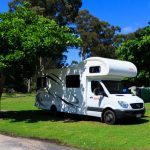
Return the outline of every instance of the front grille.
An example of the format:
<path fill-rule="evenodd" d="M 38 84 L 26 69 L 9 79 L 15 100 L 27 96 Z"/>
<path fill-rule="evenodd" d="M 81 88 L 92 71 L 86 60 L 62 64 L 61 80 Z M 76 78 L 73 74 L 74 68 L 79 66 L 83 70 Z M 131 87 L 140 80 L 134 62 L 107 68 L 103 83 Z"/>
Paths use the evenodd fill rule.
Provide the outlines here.
<path fill-rule="evenodd" d="M 139 109 L 143 108 L 143 103 L 132 103 L 134 104 L 130 104 L 133 109 Z"/>

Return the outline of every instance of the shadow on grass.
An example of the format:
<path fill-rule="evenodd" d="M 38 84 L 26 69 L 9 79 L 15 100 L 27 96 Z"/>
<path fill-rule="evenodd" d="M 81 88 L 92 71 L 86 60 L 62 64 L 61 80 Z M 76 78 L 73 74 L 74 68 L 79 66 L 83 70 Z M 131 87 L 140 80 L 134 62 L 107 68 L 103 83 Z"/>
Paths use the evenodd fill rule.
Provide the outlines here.
<path fill-rule="evenodd" d="M 144 118 L 132 118 L 119 120 L 117 124 L 120 125 L 135 125 L 147 123 L 149 122 L 149 117 L 147 116 L 142 117 Z"/>
<path fill-rule="evenodd" d="M 50 121 L 52 122 L 61 121 L 65 123 L 83 121 L 95 121 L 99 122 L 100 120 L 100 118 L 92 117 L 87 116 L 79 115 L 64 113 L 57 113 L 57 115 L 52 115 L 50 112 L 41 110 L 25 110 L 21 111 L 9 111 L 1 112 L 0 114 L 0 118 L 4 120 L 11 119 L 13 123 L 14 122 L 19 122 L 23 121 L 27 123 L 33 123 L 41 121 Z"/>
<path fill-rule="evenodd" d="M 12 122 L 20 122 L 22 121 L 28 123 L 35 123 L 41 121 L 47 121 L 56 122 L 61 121 L 65 123 L 69 123 L 81 121 L 91 121 L 100 122 L 100 118 L 96 117 L 85 116 L 83 115 L 79 115 L 64 113 L 57 113 L 57 115 L 53 115 L 49 113 L 51 112 L 40 110 L 24 110 L 22 111 L 9 111 L 1 112 L 0 114 L 0 118 L 4 120 L 11 119 Z M 143 124 L 149 122 L 149 117 L 147 116 L 143 117 L 145 118 L 137 119 L 131 119 L 119 120 L 117 124 L 118 125 L 130 125 Z"/>

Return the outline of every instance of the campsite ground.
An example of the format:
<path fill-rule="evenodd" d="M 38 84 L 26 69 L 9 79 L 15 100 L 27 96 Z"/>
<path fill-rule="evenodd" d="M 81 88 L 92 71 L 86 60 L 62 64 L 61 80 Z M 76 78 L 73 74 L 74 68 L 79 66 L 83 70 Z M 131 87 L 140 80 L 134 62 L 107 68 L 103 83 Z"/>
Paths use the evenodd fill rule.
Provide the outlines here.
<path fill-rule="evenodd" d="M 3 150 L 78 150 L 73 148 L 72 148 L 63 146 L 48 142 L 44 141 L 29 139 L 23 138 L 9 137 L 11 136 L 0 135 L 0 149 Z"/>
<path fill-rule="evenodd" d="M 89 117 L 84 116 L 72 115 L 61 113 L 54 117 L 46 111 L 42 111 L 34 107 L 34 103 L 35 95 L 33 94 L 24 94 L 8 95 L 4 94 L 2 98 L 2 108 L 3 110 L 0 115 L 1 116 L 0 123 L 0 133 L 1 133 L 13 136 L 26 137 L 37 139 L 42 139 L 50 141 L 58 144 L 87 149 L 112 149 L 110 150 L 117 149 L 134 149 L 138 150 L 143 149 L 150 149 L 150 133 L 149 135 L 150 127 L 150 102 L 145 105 L 147 110 L 144 118 L 136 121 L 134 120 L 123 121 L 115 125 L 107 125 L 100 122 L 99 118 Z"/>

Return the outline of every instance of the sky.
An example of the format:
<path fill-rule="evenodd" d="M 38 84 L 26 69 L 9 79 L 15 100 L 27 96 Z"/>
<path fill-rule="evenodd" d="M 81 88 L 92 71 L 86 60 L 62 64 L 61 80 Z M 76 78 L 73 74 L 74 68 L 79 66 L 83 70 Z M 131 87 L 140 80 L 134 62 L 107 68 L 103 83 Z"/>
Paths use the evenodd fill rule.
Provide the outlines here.
<path fill-rule="evenodd" d="M 82 0 L 83 4 L 81 9 L 85 9 L 89 10 L 90 13 L 95 16 L 101 20 L 106 21 L 112 25 L 119 26 L 121 27 L 122 31 L 122 33 L 128 33 L 133 32 L 140 27 L 142 27 L 146 26 L 149 21 L 150 23 L 150 0 Z"/>
<path fill-rule="evenodd" d="M 121 27 L 121 33 L 127 34 L 135 31 L 139 28 L 141 28 L 147 25 L 148 22 L 150 22 L 150 0 L 82 0 L 82 5 L 81 10 L 87 9 L 90 13 L 91 14 L 98 18 L 101 20 L 105 21 L 112 25 Z M 68 58 L 67 63 L 69 63 L 69 64 L 74 60 L 80 61 L 80 59 L 78 55 L 79 51 L 80 50 L 76 50 L 72 49 L 67 53 Z M 0 12 L 4 12 L 8 11 L 8 2 L 11 0 L 0 0 Z"/>

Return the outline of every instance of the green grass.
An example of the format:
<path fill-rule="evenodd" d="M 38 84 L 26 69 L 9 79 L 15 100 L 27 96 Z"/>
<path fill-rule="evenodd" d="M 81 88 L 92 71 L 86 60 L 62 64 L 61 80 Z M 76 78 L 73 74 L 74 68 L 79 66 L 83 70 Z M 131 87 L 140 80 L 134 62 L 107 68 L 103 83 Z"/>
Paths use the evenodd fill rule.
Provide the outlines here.
<path fill-rule="evenodd" d="M 35 97 L 33 93 L 28 95 L 13 95 L 15 96 L 4 95 L 2 99 L 2 110 L 8 110 L 1 113 L 0 126 L 0 132 L 3 133 L 12 135 L 16 136 L 38 138 L 43 139 L 47 139 L 53 141 L 59 141 L 60 143 L 65 145 L 87 149 L 107 149 L 116 150 L 116 149 L 120 150 L 122 149 L 141 150 L 145 149 L 146 150 L 150 149 L 150 103 L 146 104 L 147 111 L 144 118 L 138 121 L 123 122 L 117 125 L 107 125 L 99 121 L 99 118 L 81 116 L 65 114 L 62 113 L 55 117 L 45 111 L 41 111 L 34 107 L 34 101 Z"/>

